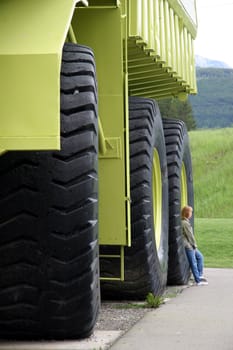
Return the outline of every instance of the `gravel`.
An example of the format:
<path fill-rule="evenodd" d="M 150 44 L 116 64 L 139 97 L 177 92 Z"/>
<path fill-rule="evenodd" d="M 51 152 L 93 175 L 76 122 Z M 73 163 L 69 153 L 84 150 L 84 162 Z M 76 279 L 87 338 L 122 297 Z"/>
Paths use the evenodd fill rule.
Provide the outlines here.
<path fill-rule="evenodd" d="M 137 307 L 130 307 L 130 302 L 102 302 L 100 314 L 95 328 L 97 330 L 106 330 L 104 331 L 113 330 L 126 331 L 130 328 L 148 312 L 154 310 L 150 308 L 144 308 L 141 306 L 145 303 L 141 303 L 137 302 L 132 305 L 137 305 Z"/>
<path fill-rule="evenodd" d="M 123 333 L 129 329 L 137 322 L 147 313 L 156 309 L 143 307 L 145 304 L 145 302 L 125 301 L 118 302 L 114 301 L 108 302 L 102 300 L 101 308 L 98 320 L 95 329 L 99 331 L 102 330 L 108 331 L 111 330 L 125 331 Z M 170 299 L 181 293 L 186 286 L 175 286 L 173 287 L 168 287 L 163 295 L 164 303 Z"/>
<path fill-rule="evenodd" d="M 0 350 L 75 350 L 107 350 L 121 337 L 137 322 L 147 313 L 157 309 L 149 308 L 144 308 L 145 303 L 141 302 L 131 302 L 127 301 L 118 302 L 114 301 L 110 302 L 102 301 L 101 308 L 97 323 L 93 333 L 89 338 L 85 339 L 70 341 L 58 341 L 24 342 L 4 342 L 0 343 Z M 179 287 L 168 287 L 164 295 L 164 302 L 174 297 L 178 294 L 181 293 L 185 286 Z"/>
<path fill-rule="evenodd" d="M 107 350 L 111 348 L 112 344 L 114 344 L 119 337 L 121 337 L 136 323 L 148 312 L 157 311 L 153 308 L 148 308 L 144 307 L 146 302 L 132 301 L 102 301 L 99 316 L 93 333 L 88 339 L 84 340 L 79 343 L 80 347 L 75 347 L 75 349 L 86 350 L 84 349 L 91 350 L 96 349 Z M 165 303 L 170 299 L 175 297 L 183 291 L 187 286 L 176 286 L 172 287 L 168 287 L 163 296 Z"/>

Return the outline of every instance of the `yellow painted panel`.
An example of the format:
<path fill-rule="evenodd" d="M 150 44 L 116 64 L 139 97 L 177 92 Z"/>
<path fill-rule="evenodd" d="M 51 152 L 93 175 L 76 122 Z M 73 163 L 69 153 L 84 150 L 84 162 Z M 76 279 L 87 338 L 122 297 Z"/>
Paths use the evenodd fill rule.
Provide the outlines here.
<path fill-rule="evenodd" d="M 60 67 L 56 54 L 52 55 L 17 55 L 17 60 L 15 55 L 5 56 L 0 56 L 0 67 L 7 67 L 7 70 L 1 70 L 1 81 L 5 83 L 0 85 L 0 103 L 1 107 L 0 114 L 0 147 L 4 149 L 34 149 L 35 145 L 37 149 L 46 149 L 50 145 L 52 148 L 59 147 L 58 138 L 60 135 L 60 98 L 59 85 Z M 37 145 L 40 138 L 43 143 Z M 32 138 L 37 140 L 36 144 Z"/>
<path fill-rule="evenodd" d="M 24 0 L 0 0 L 0 107 L 0 148 L 8 150 L 29 149 L 60 149 L 60 69 L 62 49 L 77 0 L 42 0 L 38 1 Z"/>
<path fill-rule="evenodd" d="M 126 119 L 128 115 L 126 99 L 125 84 L 124 64 L 123 60 L 124 46 L 123 36 L 126 31 L 126 18 L 122 13 L 124 9 L 120 8 L 99 8 L 84 8 L 76 11 L 72 23 L 73 29 L 79 41 L 83 44 L 92 47 L 95 55 L 97 71 L 99 106 L 99 114 L 106 142 L 107 154 L 100 155 L 99 164 L 99 191 L 100 195 L 99 204 L 99 222 L 100 244 L 117 245 L 129 245 L 130 243 L 128 235 L 129 231 L 129 207 L 128 203 L 129 193 L 129 189 L 127 185 L 129 181 L 129 160 L 127 152 L 127 145 L 128 139 L 126 134 L 128 131 Z M 109 151 L 109 143 L 111 147 L 111 142 L 113 147 L 118 146 L 117 150 Z M 88 31 L 85 25 L 88 20 Z M 118 142 L 112 142 L 114 140 Z"/>
<path fill-rule="evenodd" d="M 30 54 L 35 53 L 46 54 L 55 52 L 59 53 L 64 43 L 75 6 L 76 0 L 42 0 L 38 1 L 24 0 L 0 0 L 0 54 Z"/>

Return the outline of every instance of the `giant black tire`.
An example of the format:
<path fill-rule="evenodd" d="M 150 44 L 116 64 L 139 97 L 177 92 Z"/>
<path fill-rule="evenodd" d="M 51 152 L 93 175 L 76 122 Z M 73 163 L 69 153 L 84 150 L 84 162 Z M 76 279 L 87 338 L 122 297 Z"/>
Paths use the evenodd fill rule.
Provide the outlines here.
<path fill-rule="evenodd" d="M 166 286 L 167 276 L 168 244 L 168 187 L 167 176 L 166 153 L 162 127 L 162 123 L 157 103 L 153 100 L 134 97 L 130 97 L 129 102 L 130 145 L 131 214 L 131 224 L 132 246 L 125 249 L 125 282 L 105 282 L 101 283 L 102 298 L 144 299 L 150 291 L 155 295 L 160 295 Z M 154 151 L 156 148 L 159 160 L 159 172 L 161 176 L 161 196 L 158 210 L 161 212 L 161 221 L 158 229 L 160 236 L 160 242 L 156 248 L 154 213 L 154 198 L 157 194 L 153 192 Z M 110 277 L 111 266 L 106 263 L 101 266 L 101 274 L 105 272 L 106 277 Z"/>
<path fill-rule="evenodd" d="M 182 285 L 187 283 L 190 276 L 190 270 L 183 243 L 181 223 L 181 207 L 184 205 L 194 206 L 193 181 L 191 157 L 187 130 L 184 122 L 173 119 L 163 119 L 163 125 L 166 145 L 169 188 L 169 253 L 168 276 L 168 285 Z M 185 171 L 185 184 L 186 198 L 187 202 L 182 204 L 182 171 Z"/>
<path fill-rule="evenodd" d="M 92 331 L 98 312 L 100 299 L 99 294 L 98 246 L 97 233 L 97 206 L 98 202 L 97 179 L 97 159 L 98 155 L 97 132 L 97 101 L 94 58 L 90 49 L 72 44 L 64 44 L 61 73 L 61 151 L 25 152 L 8 152 L 0 158 L 0 192 L 1 196 L 0 209 L 1 214 L 0 229 L 0 339 L 72 339 L 88 336 Z"/>

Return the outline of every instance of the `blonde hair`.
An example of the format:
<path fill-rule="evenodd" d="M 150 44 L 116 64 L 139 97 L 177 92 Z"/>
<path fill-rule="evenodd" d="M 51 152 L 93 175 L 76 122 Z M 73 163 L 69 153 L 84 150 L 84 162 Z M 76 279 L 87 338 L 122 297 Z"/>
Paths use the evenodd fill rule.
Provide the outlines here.
<path fill-rule="evenodd" d="M 188 218 L 190 211 L 194 211 L 193 210 L 191 206 L 184 206 L 182 209 L 181 214 L 182 218 Z"/>

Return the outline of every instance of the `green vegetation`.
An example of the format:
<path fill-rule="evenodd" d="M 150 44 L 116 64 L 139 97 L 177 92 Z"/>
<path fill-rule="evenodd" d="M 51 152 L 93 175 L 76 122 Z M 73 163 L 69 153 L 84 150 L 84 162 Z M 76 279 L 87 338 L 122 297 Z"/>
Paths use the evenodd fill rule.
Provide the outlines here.
<path fill-rule="evenodd" d="M 198 94 L 195 96 L 190 96 L 189 100 L 192 106 L 193 112 L 198 128 L 220 128 L 233 126 L 233 69 L 213 68 L 197 68 L 197 82 Z"/>
<path fill-rule="evenodd" d="M 195 199 L 195 221 L 194 230 L 197 238 L 198 246 L 203 253 L 205 258 L 205 267 L 233 268 L 233 236 L 232 232 L 233 228 L 233 183 L 232 179 L 233 167 L 233 128 L 226 128 L 224 129 L 198 130 L 190 132 L 190 140 L 193 163 L 194 189 Z"/>
<path fill-rule="evenodd" d="M 164 303 L 164 300 L 162 296 L 157 296 L 152 293 L 148 293 L 147 297 L 146 298 L 146 303 L 145 307 L 150 308 L 157 308 L 162 304 Z"/>
<path fill-rule="evenodd" d="M 117 304 L 116 303 L 115 308 L 120 309 L 130 309 L 149 308 L 157 308 L 162 304 L 164 303 L 164 297 L 155 295 L 152 293 L 148 293 L 145 302 L 137 302 L 133 303 L 133 302 Z"/>
<path fill-rule="evenodd" d="M 233 128 L 226 128 L 224 129 L 198 130 L 189 133 L 190 137 L 193 167 L 195 202 L 195 217 L 200 218 L 233 218 L 233 183 L 232 179 L 233 167 Z"/>
<path fill-rule="evenodd" d="M 188 130 L 192 130 L 196 129 L 196 123 L 193 116 L 192 106 L 188 100 L 184 101 L 181 101 L 176 98 L 172 98 L 170 99 L 163 99 L 159 101 L 158 102 L 160 110 L 161 115 L 163 118 L 167 118 L 178 119 L 184 121 L 186 125 Z"/>
<path fill-rule="evenodd" d="M 199 249 L 203 252 L 205 260 L 205 267 L 226 268 L 233 268 L 233 234 L 232 236 L 233 219 L 195 219 L 195 233 L 197 240 Z"/>

